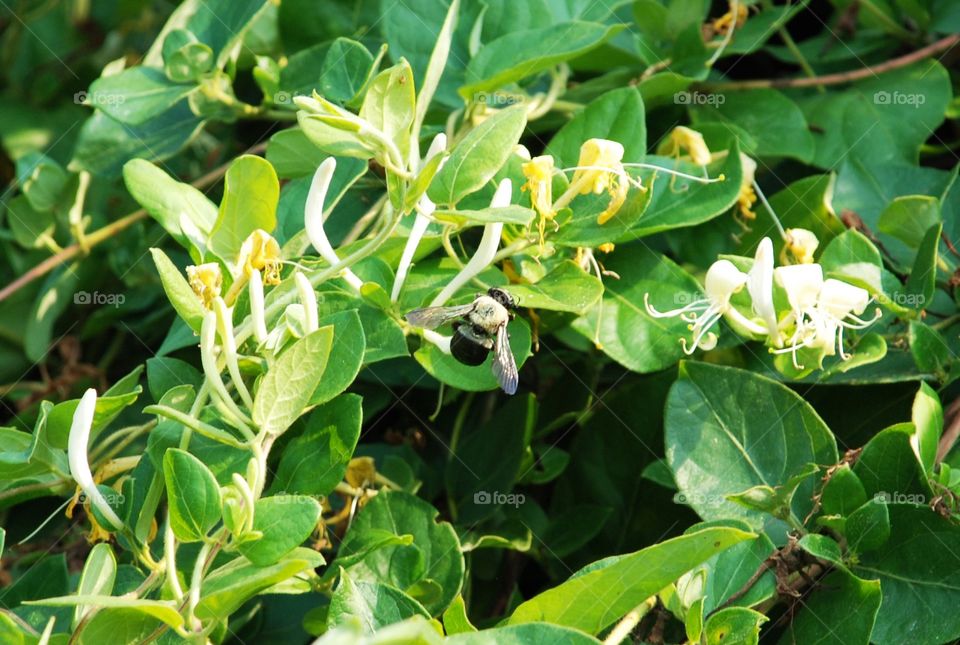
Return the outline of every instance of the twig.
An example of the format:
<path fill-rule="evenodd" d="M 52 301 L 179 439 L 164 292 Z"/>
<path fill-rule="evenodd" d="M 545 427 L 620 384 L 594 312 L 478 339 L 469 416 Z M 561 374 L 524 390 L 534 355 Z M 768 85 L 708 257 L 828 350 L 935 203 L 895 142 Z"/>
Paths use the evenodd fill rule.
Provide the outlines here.
<path fill-rule="evenodd" d="M 960 435 L 960 397 L 951 403 L 944 412 L 944 417 L 946 426 L 938 444 L 936 460 L 937 463 L 941 462 L 947 455 L 950 451 Z"/>
<path fill-rule="evenodd" d="M 606 645 L 618 645 L 629 636 L 632 631 L 646 615 L 651 610 L 655 607 L 657 600 L 657 596 L 651 596 L 629 612 L 620 620 L 603 642 Z"/>
<path fill-rule="evenodd" d="M 84 244 L 75 243 L 63 249 L 58 253 L 41 262 L 0 290 L 0 303 L 4 300 L 25 286 L 60 266 L 69 260 L 96 245 L 113 237 L 121 231 L 146 218 L 148 214 L 144 209 L 140 209 L 91 233 L 85 237 Z M 223 176 L 233 160 L 231 160 L 197 179 L 191 185 L 197 188 L 204 188 L 214 183 Z M 266 150 L 266 142 L 251 147 L 243 154 L 257 154 Z"/>
<path fill-rule="evenodd" d="M 950 49 L 960 42 L 960 34 L 955 34 L 941 39 L 927 46 L 903 56 L 886 61 L 877 65 L 864 67 L 860 69 L 818 76 L 782 79 L 763 79 L 709 83 L 698 83 L 698 87 L 712 91 L 725 90 L 742 90 L 766 88 L 793 88 L 835 85 L 853 82 L 907 66 Z"/>

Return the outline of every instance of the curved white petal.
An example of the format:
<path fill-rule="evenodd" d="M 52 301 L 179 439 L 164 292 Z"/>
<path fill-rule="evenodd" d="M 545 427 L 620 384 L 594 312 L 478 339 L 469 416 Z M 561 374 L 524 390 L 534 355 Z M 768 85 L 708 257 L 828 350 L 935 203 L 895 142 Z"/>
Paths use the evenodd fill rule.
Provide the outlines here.
<path fill-rule="evenodd" d="M 308 278 L 302 272 L 295 272 L 295 280 L 302 306 L 304 310 L 305 330 L 308 334 L 318 329 L 318 306 L 316 294 Z"/>
<path fill-rule="evenodd" d="M 259 270 L 254 269 L 251 273 L 248 285 L 251 315 L 253 326 L 253 333 L 255 338 L 258 343 L 263 343 L 266 339 L 268 334 L 266 326 L 265 317 L 264 291 L 262 278 Z"/>
<path fill-rule="evenodd" d="M 336 159 L 328 156 L 317 169 L 313 177 L 306 202 L 305 213 L 305 227 L 308 239 L 316 251 L 331 265 L 337 265 L 340 260 L 338 255 L 332 246 L 325 232 L 323 211 L 326 195 L 336 167 Z M 361 279 L 349 269 L 343 269 L 343 278 L 354 288 L 359 290 L 363 283 Z"/>
<path fill-rule="evenodd" d="M 484 232 L 477 250 L 464 267 L 433 300 L 429 306 L 442 306 L 464 285 L 476 276 L 492 262 L 498 249 L 502 233 L 503 225 L 502 221 L 485 224 Z M 490 206 L 494 208 L 508 206 L 512 197 L 512 181 L 507 177 L 501 181 L 491 202 Z"/>
<path fill-rule="evenodd" d="M 110 506 L 94 482 L 88 461 L 87 450 L 96 407 L 97 394 L 95 389 L 90 388 L 83 395 L 74 413 L 68 440 L 68 459 L 71 475 L 91 502 L 104 517 L 112 524 L 111 528 L 118 530 L 124 526 L 123 522 Z"/>
<path fill-rule="evenodd" d="M 767 327 L 769 337 L 775 344 L 779 344 L 778 320 L 774 304 L 773 293 L 774 255 L 772 242 L 769 237 L 764 237 L 759 244 L 755 256 L 753 266 L 750 271 L 747 286 L 751 299 L 754 313 L 761 318 Z"/>

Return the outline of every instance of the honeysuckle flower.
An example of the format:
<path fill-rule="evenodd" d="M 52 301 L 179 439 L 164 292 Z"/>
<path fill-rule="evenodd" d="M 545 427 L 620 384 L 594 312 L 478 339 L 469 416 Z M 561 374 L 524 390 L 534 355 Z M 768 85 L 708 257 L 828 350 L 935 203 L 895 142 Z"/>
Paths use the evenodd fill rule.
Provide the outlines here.
<path fill-rule="evenodd" d="M 711 24 L 714 33 L 721 35 L 727 34 L 731 29 L 741 27 L 746 21 L 748 17 L 748 9 L 746 4 L 737 2 L 733 0 L 730 5 L 730 10 L 718 18 L 714 19 Z"/>
<path fill-rule="evenodd" d="M 778 318 L 774 303 L 773 294 L 774 269 L 773 248 L 771 239 L 765 236 L 759 243 L 754 259 L 754 263 L 748 275 L 747 289 L 751 299 L 753 311 L 762 321 L 767 328 L 769 339 L 776 346 L 781 346 L 781 339 L 778 327 Z"/>
<path fill-rule="evenodd" d="M 253 406 L 253 401 L 243 381 L 239 368 L 236 341 L 234 336 L 232 319 L 233 309 L 227 306 L 222 298 L 217 297 L 214 301 L 214 307 L 217 317 L 217 323 L 224 359 L 229 373 L 234 383 L 235 388 L 246 406 L 252 410 Z"/>
<path fill-rule="evenodd" d="M 206 381 L 211 388 L 211 394 L 214 400 L 225 413 L 230 416 L 232 421 L 239 424 L 245 424 L 247 417 L 239 408 L 229 394 L 221 376 L 217 360 L 216 347 L 218 316 L 215 311 L 210 311 L 204 316 L 201 326 L 200 340 L 201 358 L 201 363 Z"/>
<path fill-rule="evenodd" d="M 432 200 L 424 193 L 420 198 L 415 208 L 416 213 L 413 224 L 402 254 L 397 270 L 391 294 L 391 302 L 397 302 L 417 248 L 428 227 L 436 207 Z M 447 138 L 445 134 L 440 133 L 433 139 L 421 166 L 425 166 L 436 156 L 442 154 L 446 147 Z M 443 164 L 445 160 L 441 160 L 438 170 Z"/>
<path fill-rule="evenodd" d="M 259 270 L 254 269 L 251 273 L 248 287 L 250 307 L 250 311 L 253 327 L 253 334 L 258 344 L 263 343 L 266 339 L 268 334 L 266 326 L 265 315 L 264 292 L 262 278 Z"/>
<path fill-rule="evenodd" d="M 557 213 L 553 208 L 552 186 L 555 169 L 554 164 L 554 158 L 550 155 L 542 155 L 520 165 L 527 180 L 521 190 L 530 192 L 532 205 L 543 219 L 552 220 Z"/>
<path fill-rule="evenodd" d="M 756 214 L 752 209 L 757 200 L 757 195 L 754 189 L 755 175 L 757 164 L 753 159 L 740 152 L 740 156 L 742 171 L 742 178 L 738 200 L 738 209 L 740 214 L 743 219 L 751 221 L 756 219 Z"/>
<path fill-rule="evenodd" d="M 803 312 L 805 317 L 797 322 L 795 332 L 788 347 L 773 352 L 776 353 L 791 353 L 794 366 L 799 369 L 804 368 L 797 361 L 797 352 L 805 347 L 822 350 L 825 356 L 839 355 L 842 360 L 848 360 L 851 355 L 845 352 L 843 346 L 843 329 L 863 329 L 874 323 L 883 313 L 878 308 L 874 317 L 869 320 L 864 320 L 859 317 L 870 303 L 871 298 L 865 289 L 831 278 L 822 282 L 813 306 L 808 306 Z M 809 304 L 809 290 L 804 291 L 805 304 Z M 803 268 L 817 265 L 794 265 Z"/>
<path fill-rule="evenodd" d="M 658 149 L 658 154 L 669 156 L 679 156 L 685 150 L 693 163 L 703 167 L 711 162 L 711 153 L 705 142 L 703 135 L 699 132 L 685 126 L 677 126 L 671 132 L 668 138 L 664 140 Z"/>
<path fill-rule="evenodd" d="M 112 530 L 121 530 L 125 525 L 109 504 L 95 483 L 89 466 L 87 450 L 96 408 L 97 394 L 95 389 L 91 388 L 84 393 L 74 413 L 68 439 L 68 462 L 71 475 L 90 502 L 109 523 Z"/>
<path fill-rule="evenodd" d="M 814 262 L 814 254 L 819 245 L 819 241 L 814 233 L 808 230 L 800 228 L 786 229 L 785 234 L 784 246 L 782 250 L 780 259 L 783 264 L 810 264 Z"/>
<path fill-rule="evenodd" d="M 325 232 L 323 215 L 325 198 L 336 167 L 336 158 L 329 157 L 318 166 L 312 180 L 305 206 L 305 229 L 310 243 L 326 262 L 332 266 L 339 264 L 340 258 L 332 246 Z M 350 286 L 359 291 L 363 281 L 348 268 L 342 270 L 342 276 Z"/>
<path fill-rule="evenodd" d="M 433 330 L 422 329 L 421 332 L 423 338 L 434 345 L 442 352 L 449 355 L 451 352 L 450 346 L 453 337 L 441 334 Z"/>
<path fill-rule="evenodd" d="M 689 355 L 698 349 L 709 350 L 716 346 L 719 337 L 710 329 L 725 315 L 731 317 L 734 323 L 752 333 L 767 334 L 767 329 L 751 321 L 741 314 L 730 302 L 733 295 L 741 290 L 749 279 L 748 274 L 742 272 L 729 260 L 722 259 L 713 263 L 707 272 L 704 283 L 706 298 L 696 301 L 681 308 L 664 312 L 657 311 L 649 302 L 649 294 L 645 294 L 644 303 L 648 314 L 656 318 L 679 317 L 686 322 L 691 323 L 689 327 L 693 333 L 692 341 L 688 346 L 686 338 L 681 339 L 684 352 Z"/>
<path fill-rule="evenodd" d="M 431 302 L 430 306 L 442 306 L 464 285 L 476 276 L 492 262 L 498 249 L 502 233 L 503 222 L 492 222 L 485 225 L 483 234 L 479 245 L 475 253 L 460 271 Z M 500 183 L 490 203 L 490 208 L 501 208 L 509 205 L 512 195 L 512 181 L 508 178 L 504 178 Z"/>
<path fill-rule="evenodd" d="M 222 273 L 219 263 L 213 262 L 194 266 L 187 266 L 186 271 L 189 285 L 206 308 L 210 308 L 215 298 L 220 297 L 222 285 Z"/>
<path fill-rule="evenodd" d="M 304 311 L 305 327 L 305 332 L 308 334 L 318 329 L 318 306 L 316 294 L 308 278 L 301 272 L 295 273 L 295 280 L 301 303 Z"/>
<path fill-rule="evenodd" d="M 791 308 L 792 320 L 801 325 L 806 314 L 815 306 L 824 282 L 822 268 L 819 264 L 808 264 L 806 265 L 794 265 L 777 267 L 774 271 L 774 277 L 776 281 L 784 290 Z"/>
<path fill-rule="evenodd" d="M 604 253 L 610 253 L 614 251 L 615 247 L 614 243 L 610 242 L 599 244 L 596 249 Z"/>
<path fill-rule="evenodd" d="M 620 209 L 625 201 L 630 185 L 634 185 L 638 188 L 643 189 L 639 179 L 632 178 L 627 174 L 622 162 L 624 151 L 623 145 L 615 141 L 594 138 L 582 143 L 578 165 L 573 168 L 574 174 L 567 192 L 558 201 L 553 208 L 562 208 L 564 196 L 569 193 L 582 194 L 609 192 L 610 201 L 604 211 L 598 215 L 598 224 L 602 225 L 611 219 Z"/>
<path fill-rule="evenodd" d="M 261 229 L 255 229 L 243 243 L 240 250 L 238 264 L 241 268 L 245 277 L 249 278 L 253 270 L 260 270 L 264 283 L 271 285 L 276 285 L 280 283 L 281 252 L 278 242 L 267 232 Z"/>

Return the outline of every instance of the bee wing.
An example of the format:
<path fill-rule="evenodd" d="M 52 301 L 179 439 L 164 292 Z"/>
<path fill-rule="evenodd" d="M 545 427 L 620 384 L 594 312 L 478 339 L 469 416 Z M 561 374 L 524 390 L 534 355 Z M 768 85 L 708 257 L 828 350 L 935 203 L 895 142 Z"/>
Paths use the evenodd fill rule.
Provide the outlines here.
<path fill-rule="evenodd" d="M 470 313 L 473 309 L 473 304 L 450 307 L 428 307 L 414 310 L 407 313 L 404 317 L 411 325 L 427 329 L 434 329 L 447 322 L 461 318 Z"/>
<path fill-rule="evenodd" d="M 494 359 L 492 365 L 492 371 L 504 392 L 511 395 L 515 394 L 518 386 L 518 372 L 514 356 L 509 344 L 509 335 L 507 331 L 507 325 L 503 324 L 498 328 L 494 345 Z"/>

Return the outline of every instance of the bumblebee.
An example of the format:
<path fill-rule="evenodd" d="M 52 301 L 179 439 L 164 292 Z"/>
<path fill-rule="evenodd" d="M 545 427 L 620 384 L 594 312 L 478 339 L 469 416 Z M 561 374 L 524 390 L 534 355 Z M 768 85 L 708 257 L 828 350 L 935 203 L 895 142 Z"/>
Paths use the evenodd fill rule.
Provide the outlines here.
<path fill-rule="evenodd" d="M 488 354 L 493 353 L 492 371 L 504 393 L 515 394 L 518 383 L 518 374 L 515 359 L 509 345 L 508 323 L 513 319 L 517 305 L 513 297 L 503 288 L 493 287 L 484 294 L 478 295 L 470 304 L 450 307 L 429 307 L 411 311 L 404 316 L 410 324 L 427 329 L 434 329 L 448 322 L 453 322 L 453 333 L 450 345 L 450 351 L 454 358 L 465 365 L 476 366 L 483 364 Z"/>

